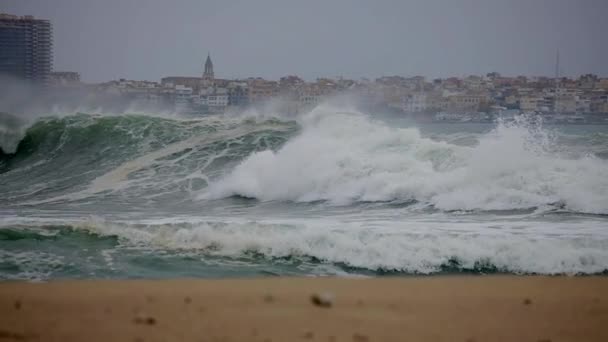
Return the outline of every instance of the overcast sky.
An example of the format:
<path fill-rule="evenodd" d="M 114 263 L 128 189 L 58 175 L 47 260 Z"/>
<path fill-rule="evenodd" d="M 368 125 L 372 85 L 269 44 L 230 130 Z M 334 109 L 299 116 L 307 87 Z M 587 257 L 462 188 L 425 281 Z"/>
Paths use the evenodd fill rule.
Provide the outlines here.
<path fill-rule="evenodd" d="M 156 80 L 168 75 L 197 76 L 202 73 L 204 60 L 209 51 L 214 62 L 216 77 L 227 78 L 258 76 L 274 79 L 289 74 L 296 74 L 308 80 L 321 76 L 358 78 L 397 74 L 405 76 L 423 75 L 430 77 L 459 76 L 497 71 L 509 75 L 554 75 L 556 49 L 561 50 L 561 69 L 566 76 L 593 72 L 608 77 L 608 0 L 397 0 L 393 1 L 321 0 L 247 0 L 239 1 L 171 0 L 0 0 L 0 11 L 21 15 L 30 14 L 51 20 L 54 28 L 54 70 L 80 72 L 84 81 L 94 82 L 120 78 Z"/>

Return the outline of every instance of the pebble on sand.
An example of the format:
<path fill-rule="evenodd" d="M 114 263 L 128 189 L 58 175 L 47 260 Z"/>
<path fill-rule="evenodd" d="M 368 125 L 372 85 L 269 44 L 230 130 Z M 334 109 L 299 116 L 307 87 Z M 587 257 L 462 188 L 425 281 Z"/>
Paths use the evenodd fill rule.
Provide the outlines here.
<path fill-rule="evenodd" d="M 269 303 L 275 302 L 274 301 L 275 299 L 273 295 L 269 294 L 265 294 L 263 298 L 264 302 Z"/>
<path fill-rule="evenodd" d="M 156 320 L 154 317 L 146 316 L 137 316 L 134 320 L 135 323 L 137 324 L 154 325 L 156 324 Z"/>
<path fill-rule="evenodd" d="M 333 304 L 334 298 L 333 294 L 325 292 L 318 294 L 314 294 L 311 296 L 311 300 L 314 305 L 321 307 L 330 308 Z"/>

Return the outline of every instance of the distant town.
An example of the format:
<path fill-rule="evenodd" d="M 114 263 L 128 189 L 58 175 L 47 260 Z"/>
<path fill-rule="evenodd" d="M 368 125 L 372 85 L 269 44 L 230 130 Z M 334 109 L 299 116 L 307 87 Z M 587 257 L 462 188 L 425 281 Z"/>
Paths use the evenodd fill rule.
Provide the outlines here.
<path fill-rule="evenodd" d="M 202 56 L 203 67 L 200 75 L 184 76 L 167 76 L 158 81 L 120 79 L 96 84 L 83 84 L 77 71 L 52 71 L 52 33 L 50 21 L 0 13 L 0 73 L 42 85 L 54 93 L 86 92 L 92 100 L 103 98 L 128 104 L 130 108 L 154 108 L 194 115 L 218 114 L 276 102 L 279 109 L 289 113 L 299 113 L 337 96 L 351 96 L 365 110 L 408 116 L 421 122 L 491 122 L 500 117 L 510 117 L 524 113 L 542 115 L 547 122 L 566 123 L 608 123 L 608 79 L 590 73 L 573 78 L 559 76 L 559 55 L 556 56 L 556 73 L 553 77 L 507 76 L 494 72 L 483 75 L 429 79 L 422 76 L 384 76 L 374 79 L 319 78 L 311 82 L 294 75 L 287 75 L 277 80 L 269 80 L 258 77 L 239 79 L 225 79 L 216 76 L 211 55 Z"/>

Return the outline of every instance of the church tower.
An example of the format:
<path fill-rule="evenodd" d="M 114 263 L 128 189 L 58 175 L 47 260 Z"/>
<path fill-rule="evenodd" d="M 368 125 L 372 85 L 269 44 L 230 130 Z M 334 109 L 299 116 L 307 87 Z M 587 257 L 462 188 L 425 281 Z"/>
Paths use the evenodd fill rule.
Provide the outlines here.
<path fill-rule="evenodd" d="M 204 67 L 203 79 L 208 80 L 213 80 L 214 78 L 213 64 L 211 60 L 210 55 L 208 54 Z"/>

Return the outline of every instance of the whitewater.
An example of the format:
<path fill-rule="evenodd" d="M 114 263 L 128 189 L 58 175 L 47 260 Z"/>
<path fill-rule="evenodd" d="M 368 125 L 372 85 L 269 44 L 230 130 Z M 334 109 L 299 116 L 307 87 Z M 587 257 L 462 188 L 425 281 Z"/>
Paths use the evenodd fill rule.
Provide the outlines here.
<path fill-rule="evenodd" d="M 314 275 L 373 276 L 390 274 L 501 273 L 530 274 L 604 274 L 608 272 L 608 126 L 547 126 L 537 117 L 522 117 L 493 124 L 442 124 L 414 125 L 400 118 L 363 113 L 351 107 L 325 104 L 293 118 L 270 112 L 249 112 L 239 115 L 192 118 L 146 114 L 74 114 L 50 115 L 26 121 L 9 114 L 0 116 L 0 279 L 109 278 L 218 277 L 264 275 Z"/>

